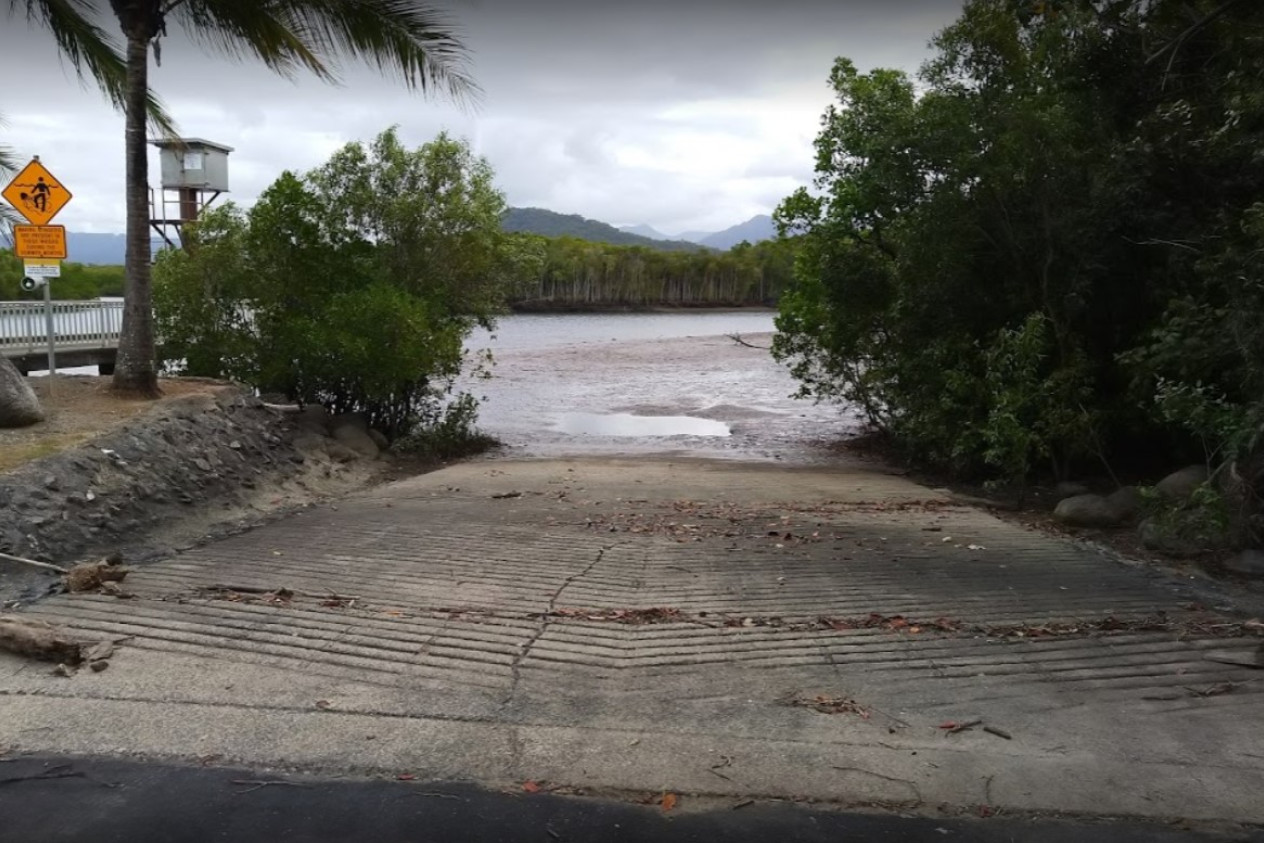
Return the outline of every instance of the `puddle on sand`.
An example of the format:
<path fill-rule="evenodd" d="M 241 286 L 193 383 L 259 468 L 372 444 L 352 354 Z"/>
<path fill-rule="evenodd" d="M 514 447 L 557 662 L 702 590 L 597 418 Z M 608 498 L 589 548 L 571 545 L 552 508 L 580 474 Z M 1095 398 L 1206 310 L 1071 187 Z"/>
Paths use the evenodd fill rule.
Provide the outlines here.
<path fill-rule="evenodd" d="M 581 435 L 639 437 L 648 436 L 696 436 L 727 437 L 732 435 L 728 425 L 722 422 L 686 416 L 640 416 L 623 413 L 612 414 L 569 413 L 558 416 L 552 428 L 563 433 Z"/>

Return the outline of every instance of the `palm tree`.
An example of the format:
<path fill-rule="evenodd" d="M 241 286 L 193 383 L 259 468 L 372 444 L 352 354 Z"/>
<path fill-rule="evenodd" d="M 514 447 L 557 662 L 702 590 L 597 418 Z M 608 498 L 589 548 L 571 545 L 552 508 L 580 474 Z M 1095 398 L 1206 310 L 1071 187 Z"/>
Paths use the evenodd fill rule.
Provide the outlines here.
<path fill-rule="evenodd" d="M 113 385 L 117 392 L 147 396 L 159 395 L 153 330 L 150 259 L 147 122 L 156 110 L 147 85 L 149 52 L 153 48 L 156 59 L 169 22 L 178 24 L 201 46 L 234 58 L 256 58 L 273 71 L 288 76 L 303 68 L 330 82 L 336 79 L 331 60 L 340 55 L 365 61 L 384 73 L 395 73 L 408 88 L 427 93 L 440 86 L 458 100 L 476 93 L 476 86 L 463 69 L 467 52 L 444 18 L 418 0 L 108 0 L 124 39 L 124 73 L 121 81 L 103 57 L 115 49 L 96 22 L 102 15 L 100 0 L 9 0 L 11 13 L 24 6 L 29 20 L 51 31 L 71 65 L 96 79 L 125 114 L 126 268 L 124 316 Z"/>
<path fill-rule="evenodd" d="M 7 144 L 0 144 L 0 182 L 6 182 L 18 169 L 18 155 Z M 11 226 L 18 224 L 21 220 L 14 210 L 7 206 L 0 204 L 0 234 L 4 234 L 4 240 L 14 241 Z M 4 116 L 0 114 L 0 126 L 4 126 Z"/>
<path fill-rule="evenodd" d="M 0 145 L 0 181 L 4 181 L 17 170 L 17 161 L 16 154 L 8 145 Z M 18 222 L 19 218 L 15 212 L 6 206 L 0 205 L 0 231 Z M 4 126 L 4 118 L 0 115 L 0 127 Z"/>

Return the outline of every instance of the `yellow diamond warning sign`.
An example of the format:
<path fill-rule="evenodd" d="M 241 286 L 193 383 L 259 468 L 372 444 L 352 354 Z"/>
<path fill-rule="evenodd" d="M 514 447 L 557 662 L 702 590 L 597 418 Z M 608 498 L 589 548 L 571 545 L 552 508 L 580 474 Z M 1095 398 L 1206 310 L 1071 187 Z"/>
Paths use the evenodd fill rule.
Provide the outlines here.
<path fill-rule="evenodd" d="M 67 257 L 65 226 L 49 226 L 15 225 L 13 229 L 13 237 L 14 253 L 18 258 L 39 260 L 44 259 L 63 259 Z"/>
<path fill-rule="evenodd" d="M 36 159 L 30 162 L 0 193 L 9 203 L 33 225 L 44 226 L 71 200 L 72 194 Z"/>

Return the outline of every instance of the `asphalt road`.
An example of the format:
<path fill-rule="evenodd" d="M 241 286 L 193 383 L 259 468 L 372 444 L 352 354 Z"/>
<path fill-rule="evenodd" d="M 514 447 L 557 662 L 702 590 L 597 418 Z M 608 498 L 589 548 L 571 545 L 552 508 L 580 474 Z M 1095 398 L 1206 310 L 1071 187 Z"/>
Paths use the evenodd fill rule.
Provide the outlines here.
<path fill-rule="evenodd" d="M 660 808 L 595 798 L 490 791 L 467 785 L 372 780 L 342 781 L 210 767 L 194 767 L 104 759 L 32 756 L 7 759 L 0 766 L 0 841 L 6 843 L 200 843 L 212 841 L 260 843 L 372 841 L 376 843 L 462 843 L 507 843 L 511 841 L 633 843 L 664 843 L 862 841 L 909 843 L 916 841 L 977 841 L 981 843 L 1213 843 L 1264 841 L 1261 829 L 1188 830 L 1177 825 L 996 817 L 984 819 L 905 817 L 891 815 L 828 812 L 782 803 L 736 803 L 703 811 L 690 810 L 687 796 L 669 813 Z"/>

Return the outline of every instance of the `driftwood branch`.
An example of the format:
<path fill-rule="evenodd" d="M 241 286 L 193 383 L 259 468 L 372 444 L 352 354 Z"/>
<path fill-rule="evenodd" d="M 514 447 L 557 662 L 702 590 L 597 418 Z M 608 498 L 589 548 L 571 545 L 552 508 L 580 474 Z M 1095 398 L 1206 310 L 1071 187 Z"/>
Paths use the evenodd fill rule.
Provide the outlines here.
<path fill-rule="evenodd" d="M 59 629 L 42 621 L 11 618 L 0 618 L 0 650 L 7 650 L 21 656 L 73 665 L 84 662 L 88 648 L 94 646 L 96 642 L 88 642 L 69 636 Z"/>
<path fill-rule="evenodd" d="M 756 345 L 748 342 L 743 339 L 739 333 L 733 332 L 735 333 L 726 334 L 727 337 L 731 339 L 736 343 L 742 346 L 754 349 L 763 350 L 769 350 L 771 347 Z"/>
<path fill-rule="evenodd" d="M 0 559 L 61 574 L 66 574 L 68 569 L 51 563 L 47 563 L 21 557 L 5 553 L 0 553 Z"/>
<path fill-rule="evenodd" d="M 104 670 L 117 645 L 128 637 L 102 640 L 87 640 L 73 636 L 60 628 L 36 619 L 12 617 L 0 617 L 0 649 L 22 656 L 56 663 L 65 670 L 61 675 L 71 675 L 75 668 L 85 664 L 95 671 Z"/>

